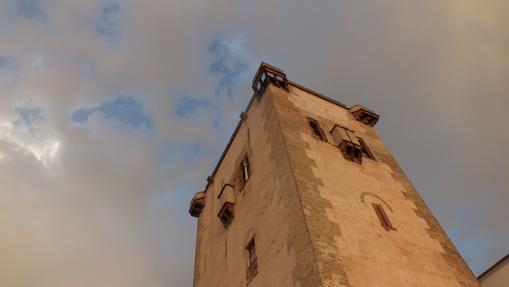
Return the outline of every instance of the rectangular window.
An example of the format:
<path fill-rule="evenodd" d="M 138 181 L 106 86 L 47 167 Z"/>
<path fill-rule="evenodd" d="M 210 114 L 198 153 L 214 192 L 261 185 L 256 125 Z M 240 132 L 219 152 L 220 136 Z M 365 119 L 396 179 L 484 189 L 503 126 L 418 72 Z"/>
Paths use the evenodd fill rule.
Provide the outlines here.
<path fill-rule="evenodd" d="M 249 243 L 246 248 L 248 259 L 246 274 L 246 280 L 248 284 L 257 274 L 257 262 L 256 247 L 255 240 L 253 237 Z"/>
<path fill-rule="evenodd" d="M 357 138 L 360 144 L 363 155 L 364 155 L 368 158 L 372 160 L 375 160 L 375 158 L 373 154 L 365 142 L 362 138 L 359 137 Z"/>
<path fill-rule="evenodd" d="M 387 230 L 395 229 L 392 225 L 388 217 L 383 208 L 380 204 L 378 204 L 372 203 L 373 207 L 381 223 L 382 227 L 383 227 Z"/>
<path fill-rule="evenodd" d="M 326 137 L 320 125 L 316 120 L 309 118 L 308 119 L 308 123 L 311 129 L 313 137 L 314 137 L 319 140 L 324 141 L 326 141 Z"/>

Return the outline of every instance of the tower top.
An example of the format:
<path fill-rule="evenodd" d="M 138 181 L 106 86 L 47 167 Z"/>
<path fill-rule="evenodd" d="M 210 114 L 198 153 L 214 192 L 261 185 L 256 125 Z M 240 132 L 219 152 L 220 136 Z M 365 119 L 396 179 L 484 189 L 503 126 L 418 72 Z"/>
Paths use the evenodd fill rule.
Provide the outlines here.
<path fill-rule="evenodd" d="M 288 91 L 288 82 L 287 77 L 283 70 L 266 63 L 262 62 L 258 69 L 258 70 L 253 79 L 252 87 L 254 91 L 256 96 L 262 95 L 269 82 Z"/>
<path fill-rule="evenodd" d="M 277 74 L 282 75 L 285 79 L 286 77 L 286 75 L 283 70 L 279 68 L 262 61 L 253 79 L 253 86 L 256 81 L 261 75 L 264 71 L 269 71 L 275 74 Z"/>
<path fill-rule="evenodd" d="M 286 90 L 289 91 L 291 87 L 305 92 L 321 99 L 339 106 L 349 111 L 356 120 L 372 127 L 379 121 L 379 115 L 372 110 L 360 105 L 355 105 L 350 107 L 334 99 L 294 82 L 287 79 L 287 75 L 282 69 L 262 61 L 252 81 L 252 86 L 254 93 L 250 101 L 245 109 L 241 114 L 241 118 L 233 132 L 224 150 L 214 168 L 211 174 L 207 179 L 207 183 L 203 191 L 206 192 L 214 177 L 236 135 L 242 124 L 246 120 L 248 111 L 256 97 L 261 97 L 269 84 L 273 84 Z"/>

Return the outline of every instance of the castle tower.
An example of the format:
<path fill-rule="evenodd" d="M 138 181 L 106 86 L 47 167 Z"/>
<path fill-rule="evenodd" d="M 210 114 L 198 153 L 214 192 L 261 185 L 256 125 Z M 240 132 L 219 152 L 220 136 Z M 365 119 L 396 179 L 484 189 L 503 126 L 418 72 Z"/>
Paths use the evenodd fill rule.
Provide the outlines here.
<path fill-rule="evenodd" d="M 253 80 L 254 93 L 219 161 L 209 177 L 204 191 L 197 193 L 191 202 L 190 214 L 198 218 L 194 279 L 194 287 L 252 286 L 297 287 L 353 286 L 358 287 L 479 287 L 478 282 L 428 208 L 374 130 L 379 117 L 374 111 L 359 105 L 350 107 L 288 80 L 283 70 L 262 63 Z"/>

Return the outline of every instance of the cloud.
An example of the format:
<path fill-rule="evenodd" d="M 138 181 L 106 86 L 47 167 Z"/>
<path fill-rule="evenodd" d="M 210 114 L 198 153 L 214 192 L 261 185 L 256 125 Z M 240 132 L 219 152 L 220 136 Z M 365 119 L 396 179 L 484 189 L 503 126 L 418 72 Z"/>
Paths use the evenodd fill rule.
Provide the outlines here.
<path fill-rule="evenodd" d="M 74 122 L 81 123 L 88 121 L 90 116 L 95 113 L 99 113 L 106 119 L 114 119 L 127 126 L 134 128 L 142 128 L 151 129 L 153 126 L 151 119 L 143 112 L 143 105 L 132 96 L 119 96 L 111 101 L 104 102 L 93 108 L 82 108 L 75 110 L 72 114 L 72 119 Z"/>
<path fill-rule="evenodd" d="M 31 156 L 38 162 L 44 166 L 47 167 L 57 159 L 61 148 L 61 142 L 49 131 L 45 125 L 45 111 L 40 107 L 28 104 L 15 109 L 18 116 L 15 120 L 3 122 L 0 122 L 0 143 L 4 150 L 0 147 L 0 151 L 3 159 L 11 159 L 10 153 L 20 153 Z"/>
<path fill-rule="evenodd" d="M 17 152 L 21 152 L 25 154 L 33 156 L 34 158 L 44 166 L 49 166 L 52 162 L 56 160 L 62 144 L 57 139 L 51 138 L 44 138 L 40 137 L 35 140 L 30 140 L 16 132 L 14 127 L 4 123 L 0 128 L 0 142 L 6 146 L 4 151 L 0 150 L 1 155 L 0 160 L 5 159 L 11 159 L 8 153 Z"/>

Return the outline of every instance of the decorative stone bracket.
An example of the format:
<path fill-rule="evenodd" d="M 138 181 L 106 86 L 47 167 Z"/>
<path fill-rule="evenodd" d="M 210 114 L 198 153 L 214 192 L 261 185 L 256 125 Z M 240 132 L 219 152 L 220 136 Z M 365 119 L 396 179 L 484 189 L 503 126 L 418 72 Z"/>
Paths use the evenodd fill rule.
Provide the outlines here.
<path fill-rule="evenodd" d="M 202 191 L 195 194 L 195 195 L 192 199 L 190 205 L 189 213 L 194 217 L 198 217 L 203 209 L 205 205 L 205 196 L 206 196 L 205 192 Z"/>
<path fill-rule="evenodd" d="M 280 69 L 263 62 L 262 62 L 253 80 L 252 87 L 256 96 L 261 96 L 265 90 L 268 84 L 271 83 L 288 91 L 288 81 L 285 73 Z"/>
<path fill-rule="evenodd" d="M 232 223 L 234 216 L 235 194 L 233 185 L 225 184 L 222 189 L 218 196 L 220 203 L 221 208 L 217 216 L 218 216 L 224 226 L 226 227 Z"/>
<path fill-rule="evenodd" d="M 377 123 L 379 119 L 379 115 L 377 114 L 373 111 L 361 105 L 355 105 L 350 108 L 350 112 L 354 117 L 356 120 L 361 122 L 372 127 Z"/>

